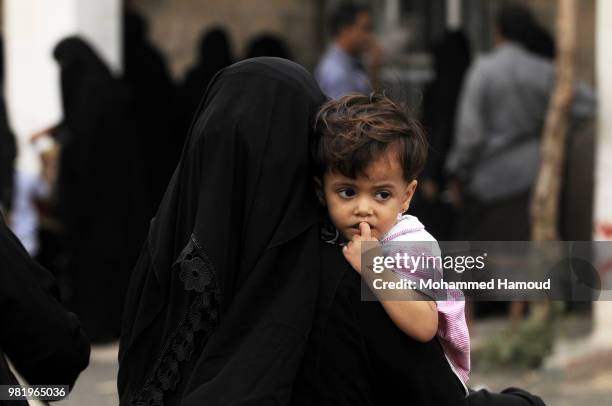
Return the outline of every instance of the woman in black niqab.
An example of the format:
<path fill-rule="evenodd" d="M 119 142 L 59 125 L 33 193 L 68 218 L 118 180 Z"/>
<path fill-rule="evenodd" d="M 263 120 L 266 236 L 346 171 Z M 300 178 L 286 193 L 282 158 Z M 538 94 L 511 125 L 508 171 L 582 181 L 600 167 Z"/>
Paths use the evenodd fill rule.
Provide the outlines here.
<path fill-rule="evenodd" d="M 14 135 L 10 127 L 7 114 L 4 96 L 4 50 L 2 37 L 0 40 L 0 91 L 3 91 L 0 95 L 0 210 L 10 210 L 13 197 L 14 169 L 14 163 L 16 156 L 16 143 Z"/>
<path fill-rule="evenodd" d="M 64 115 L 60 133 L 61 150 L 57 190 L 59 211 L 66 230 L 65 242 L 72 296 L 69 300 L 92 341 L 108 341 L 119 338 L 123 303 L 131 271 L 146 233 L 147 193 L 144 187 L 143 162 L 134 133 L 129 111 L 129 93 L 119 80 L 114 78 L 106 65 L 85 41 L 75 36 L 60 41 L 54 51 L 54 56 L 60 66 L 62 96 Z"/>
<path fill-rule="evenodd" d="M 205 89 L 208 84 L 217 72 L 233 63 L 233 58 L 229 39 L 225 30 L 220 27 L 215 27 L 202 34 L 198 48 L 197 60 L 187 73 L 180 89 L 180 101 L 179 105 L 180 111 L 177 116 L 181 117 L 181 121 L 185 132 L 186 132 L 196 111 L 202 95 L 202 89 Z"/>
<path fill-rule="evenodd" d="M 180 162 L 154 220 L 130 285 L 120 347 L 120 367 L 118 381 L 121 405 L 174 405 L 287 404 L 314 315 L 319 273 L 317 205 L 309 169 L 309 146 L 315 113 L 325 99 L 311 75 L 299 65 L 276 58 L 257 58 L 238 63 L 221 71 L 209 85 L 187 139 Z"/>
<path fill-rule="evenodd" d="M 123 60 L 124 64 L 123 79 L 130 89 L 132 96 L 132 109 L 138 122 L 135 133 L 138 138 L 145 164 L 152 210 L 156 209 L 177 163 L 184 139 L 177 133 L 177 118 L 171 113 L 175 104 L 176 90 L 162 54 L 148 38 L 148 23 L 142 16 L 126 8 L 123 18 Z M 156 213 L 152 211 L 147 216 L 151 217 Z"/>
<path fill-rule="evenodd" d="M 245 58 L 251 58 L 265 56 L 277 57 L 292 60 L 292 55 L 286 43 L 282 38 L 275 34 L 269 33 L 264 33 L 256 36 L 250 41 L 246 48 Z"/>
<path fill-rule="evenodd" d="M 460 92 L 463 84 L 464 78 L 471 61 L 471 50 L 468 38 L 462 30 L 447 30 L 434 44 L 432 51 L 433 65 L 435 76 L 434 80 L 425 87 L 423 95 L 423 110 L 422 121 L 429 134 L 429 152 L 425 168 L 421 177 L 424 188 L 420 188 L 415 197 L 413 205 L 414 214 L 424 221 L 439 240 L 450 240 L 453 226 L 454 212 L 453 208 L 444 201 L 442 191 L 446 190 L 448 180 L 444 171 L 444 167 L 455 131 L 456 114 Z M 427 187 L 431 194 L 425 194 Z M 431 190 L 436 191 L 432 196 Z"/>

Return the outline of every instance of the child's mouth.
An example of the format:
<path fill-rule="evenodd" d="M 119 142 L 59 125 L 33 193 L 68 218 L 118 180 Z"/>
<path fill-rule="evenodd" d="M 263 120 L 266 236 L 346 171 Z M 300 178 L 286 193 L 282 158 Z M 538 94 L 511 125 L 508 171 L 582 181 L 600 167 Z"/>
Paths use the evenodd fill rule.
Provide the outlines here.
<path fill-rule="evenodd" d="M 350 229 L 354 229 L 358 231 L 360 231 L 360 224 L 362 223 L 357 223 L 355 224 L 350 226 Z M 370 229 L 374 229 L 375 227 L 370 224 L 370 223 L 366 223 L 369 225 Z"/>

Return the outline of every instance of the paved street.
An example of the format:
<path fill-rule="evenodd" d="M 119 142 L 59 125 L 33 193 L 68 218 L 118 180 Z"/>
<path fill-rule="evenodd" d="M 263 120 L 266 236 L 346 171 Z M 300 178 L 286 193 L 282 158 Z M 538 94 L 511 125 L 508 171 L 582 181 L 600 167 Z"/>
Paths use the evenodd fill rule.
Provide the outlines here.
<path fill-rule="evenodd" d="M 475 388 L 486 387 L 491 390 L 498 391 L 511 386 L 523 388 L 542 397 L 548 406 L 568 406 L 572 405 L 589 406 L 612 405 L 612 352 L 575 364 L 563 371 L 556 370 L 540 371 L 512 370 L 474 371 L 470 383 Z M 116 393 L 117 357 L 118 344 L 94 347 L 89 368 L 82 374 L 68 400 L 55 403 L 56 406 L 116 406 L 118 402 Z"/>
<path fill-rule="evenodd" d="M 77 381 L 76 385 L 67 400 L 59 402 L 55 402 L 52 406 L 116 406 L 118 403 L 116 384 L 117 373 L 118 367 L 117 362 L 118 344 L 113 344 L 104 346 L 96 346 L 92 348 L 92 352 L 90 360 L 90 365 L 86 371 L 82 373 Z"/>
<path fill-rule="evenodd" d="M 476 388 L 484 386 L 491 390 L 499 391 L 510 386 L 520 387 L 540 396 L 548 406 L 571 406 L 576 405 L 589 406 L 612 405 L 612 363 L 608 362 L 608 366 L 585 370 L 577 374 L 569 372 L 505 371 L 499 371 L 492 373 L 473 373 L 471 383 Z"/>

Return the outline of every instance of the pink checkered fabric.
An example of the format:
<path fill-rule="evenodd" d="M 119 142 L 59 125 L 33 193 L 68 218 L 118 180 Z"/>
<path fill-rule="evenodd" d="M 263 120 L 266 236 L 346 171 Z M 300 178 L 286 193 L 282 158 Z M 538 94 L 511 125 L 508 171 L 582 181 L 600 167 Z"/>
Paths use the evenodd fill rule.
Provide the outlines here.
<path fill-rule="evenodd" d="M 454 372 L 465 386 L 469 378 L 470 366 L 470 338 L 465 315 L 465 303 L 463 293 L 459 290 L 450 290 L 445 292 L 449 300 L 436 302 L 438 311 L 438 328 L 437 335 L 446 356 Z M 401 242 L 405 241 L 422 242 L 436 242 L 435 238 L 428 233 L 422 223 L 415 216 L 403 215 L 394 226 L 381 240 L 382 243 L 393 241 Z M 430 273 L 424 273 L 417 271 L 408 275 L 413 278 L 431 277 Z"/>

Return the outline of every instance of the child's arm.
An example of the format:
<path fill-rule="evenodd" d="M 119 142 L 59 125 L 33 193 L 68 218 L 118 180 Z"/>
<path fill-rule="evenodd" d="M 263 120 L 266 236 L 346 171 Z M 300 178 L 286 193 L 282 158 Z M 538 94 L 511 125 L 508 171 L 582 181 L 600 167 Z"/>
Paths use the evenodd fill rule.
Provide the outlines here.
<path fill-rule="evenodd" d="M 427 342 L 435 337 L 438 327 L 438 316 L 437 307 L 434 301 L 428 300 L 423 300 L 422 296 L 413 300 L 403 300 L 399 301 L 381 300 L 380 301 L 387 314 L 397 327 L 401 329 L 405 334 L 421 342 Z M 361 274 L 361 241 L 378 241 L 372 237 L 369 225 L 365 222 L 360 224 L 361 234 L 355 236 L 353 240 L 343 249 L 344 256 L 354 269 Z M 418 292 L 409 292 L 415 295 L 423 295 Z M 368 286 L 372 285 L 372 281 L 368 281 Z M 376 295 L 379 292 L 373 291 Z"/>
<path fill-rule="evenodd" d="M 428 300 L 421 300 L 417 301 L 380 301 L 386 312 L 396 326 L 402 330 L 407 335 L 421 342 L 427 342 L 433 339 L 437 333 L 438 325 L 438 314 L 435 302 Z"/>

